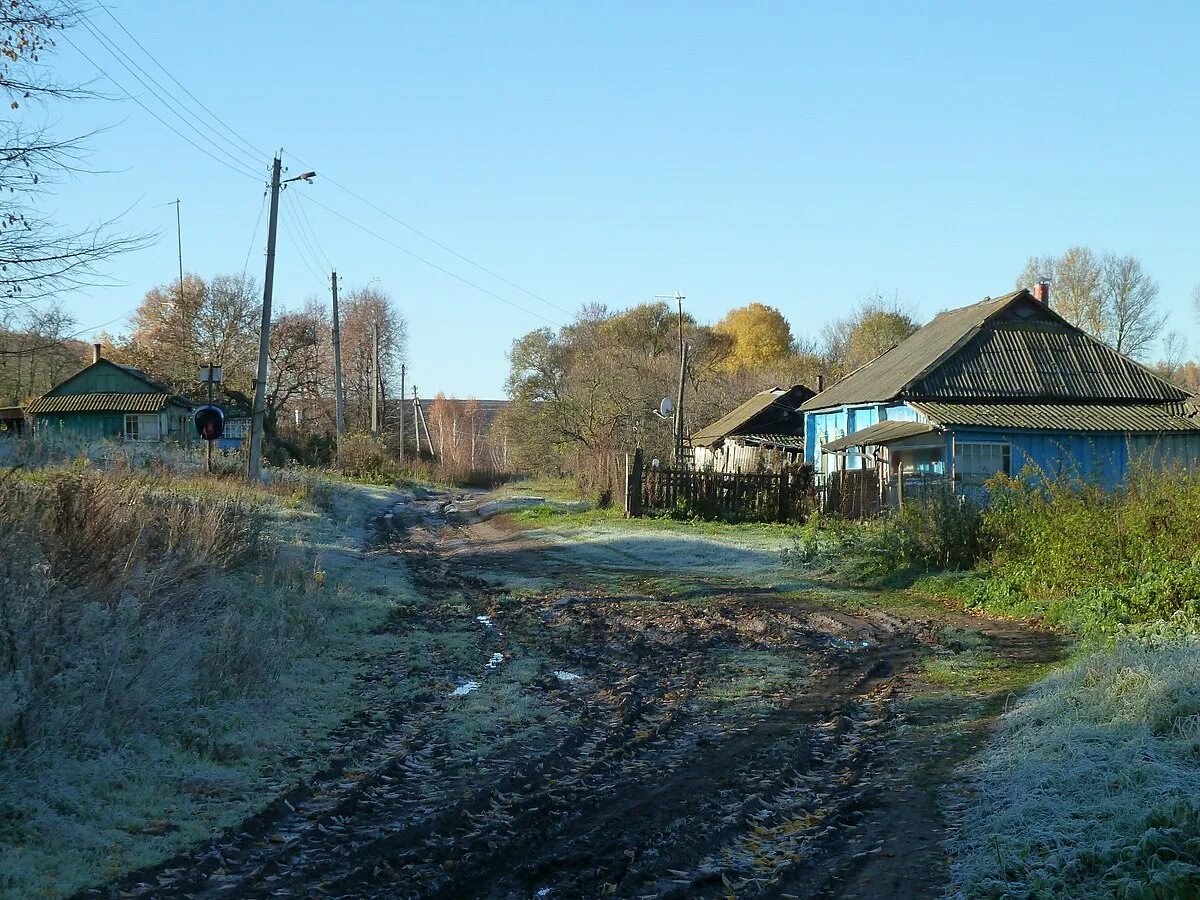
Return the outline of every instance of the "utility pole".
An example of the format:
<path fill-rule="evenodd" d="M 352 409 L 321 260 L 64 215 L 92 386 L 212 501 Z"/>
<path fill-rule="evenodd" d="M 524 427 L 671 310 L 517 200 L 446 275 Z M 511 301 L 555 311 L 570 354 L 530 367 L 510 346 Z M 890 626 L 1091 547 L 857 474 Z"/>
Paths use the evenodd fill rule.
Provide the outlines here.
<path fill-rule="evenodd" d="M 179 297 L 181 303 L 183 296 L 184 277 L 182 259 L 181 219 L 181 202 L 178 198 L 175 202 L 177 214 L 177 239 L 178 251 L 179 273 Z"/>
<path fill-rule="evenodd" d="M 252 413 L 248 476 L 250 481 L 256 481 L 260 478 L 263 431 L 265 416 L 265 400 L 268 360 L 278 217 L 279 196 L 282 185 L 299 180 L 311 181 L 316 173 L 310 172 L 282 181 L 282 150 L 273 160 L 270 188 L 271 195 L 269 216 L 267 253 L 259 346 L 259 355 Z"/>
<path fill-rule="evenodd" d="M 404 446 L 405 438 L 405 389 L 406 367 L 402 362 L 400 377 L 400 386 L 398 407 L 399 425 L 399 445 L 398 452 L 399 460 L 403 462 L 405 454 Z"/>
<path fill-rule="evenodd" d="M 687 349 L 684 342 L 682 304 L 684 297 L 677 291 L 675 295 L 678 306 L 678 332 L 680 359 L 680 369 L 677 398 L 675 410 L 675 466 L 683 466 L 684 424 L 684 388 L 687 359 Z"/>
<path fill-rule="evenodd" d="M 379 334 L 378 321 L 372 323 L 372 338 L 373 342 L 371 375 L 372 381 L 371 406 L 371 426 L 373 436 L 378 437 L 380 432 L 379 417 Z"/>
<path fill-rule="evenodd" d="M 338 301 L 338 283 L 336 271 L 332 271 L 331 276 L 332 310 L 332 341 L 335 387 L 335 431 L 337 439 L 337 446 L 339 450 L 341 442 L 345 432 L 344 411 L 344 396 L 340 339 L 340 323 Z"/>
<path fill-rule="evenodd" d="M 418 397 L 418 388 L 414 385 L 412 389 L 414 428 L 416 443 L 416 451 L 419 459 L 421 451 L 420 424 L 421 419 L 420 412 L 420 403 Z"/>

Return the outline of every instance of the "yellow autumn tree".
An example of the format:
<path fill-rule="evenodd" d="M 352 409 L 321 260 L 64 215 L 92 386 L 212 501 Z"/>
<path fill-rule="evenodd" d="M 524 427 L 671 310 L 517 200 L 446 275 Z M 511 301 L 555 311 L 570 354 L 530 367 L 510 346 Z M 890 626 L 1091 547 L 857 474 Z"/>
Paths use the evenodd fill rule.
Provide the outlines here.
<path fill-rule="evenodd" d="M 789 323 L 777 309 L 757 302 L 731 310 L 713 329 L 730 340 L 731 348 L 725 362 L 727 368 L 731 371 L 771 366 L 788 357 L 792 352 L 794 343 Z"/>

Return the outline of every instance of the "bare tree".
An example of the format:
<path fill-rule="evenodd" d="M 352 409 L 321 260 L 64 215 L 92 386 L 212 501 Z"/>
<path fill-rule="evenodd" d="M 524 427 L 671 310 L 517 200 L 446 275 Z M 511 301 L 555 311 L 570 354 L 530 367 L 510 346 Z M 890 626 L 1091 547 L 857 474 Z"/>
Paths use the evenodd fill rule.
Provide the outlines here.
<path fill-rule="evenodd" d="M 0 93 L 7 99 L 12 115 L 0 122 L 0 306 L 35 302 L 62 290 L 95 284 L 101 277 L 98 266 L 111 256 L 147 245 L 146 237 L 116 234 L 113 219 L 77 230 L 65 229 L 36 210 L 38 198 L 50 192 L 64 177 L 83 171 L 82 162 L 87 135 L 55 140 L 45 126 L 31 120 L 35 111 L 55 100 L 74 99 L 90 95 L 85 89 L 56 83 L 48 75 L 44 58 L 55 48 L 54 34 L 67 28 L 81 14 L 74 6 L 54 0 L 5 0 L 0 6 Z"/>
<path fill-rule="evenodd" d="M 1018 287 L 1028 287 L 1042 280 L 1049 280 L 1053 286 L 1053 309 L 1070 323 L 1099 336 L 1104 331 L 1103 296 L 1102 285 L 1105 267 L 1089 247 L 1075 246 L 1067 249 L 1061 256 L 1031 257 L 1018 281 Z"/>
<path fill-rule="evenodd" d="M 1103 273 L 1102 290 L 1103 330 L 1102 337 L 1119 352 L 1135 357 L 1143 357 L 1158 337 L 1167 318 L 1158 311 L 1159 285 L 1147 275 L 1138 259 L 1132 255 L 1122 256 L 1106 254 L 1102 262 Z"/>
<path fill-rule="evenodd" d="M 1052 281 L 1052 309 L 1066 320 L 1108 343 L 1120 352 L 1137 357 L 1144 357 L 1157 338 L 1166 319 L 1158 311 L 1159 286 L 1144 270 L 1140 261 L 1132 255 L 1121 256 L 1110 253 L 1098 256 L 1087 246 L 1073 246 L 1059 256 L 1030 257 L 1017 285 L 1027 287 L 1041 280 Z"/>

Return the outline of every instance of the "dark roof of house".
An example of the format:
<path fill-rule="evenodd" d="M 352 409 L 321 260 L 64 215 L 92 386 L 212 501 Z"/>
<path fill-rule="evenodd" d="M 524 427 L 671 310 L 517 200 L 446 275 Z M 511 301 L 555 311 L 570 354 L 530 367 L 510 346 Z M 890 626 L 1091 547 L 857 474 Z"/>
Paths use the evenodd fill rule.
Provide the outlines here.
<path fill-rule="evenodd" d="M 852 433 L 839 439 L 823 444 L 822 451 L 837 451 L 860 446 L 877 446 L 934 431 L 934 427 L 926 423 L 907 421 L 882 421 Z"/>
<path fill-rule="evenodd" d="M 731 435 L 774 434 L 802 434 L 803 418 L 797 413 L 804 401 L 813 396 L 814 392 L 801 384 L 788 389 L 774 388 L 757 393 L 714 422 L 695 432 L 690 438 L 694 446 L 708 446 Z"/>
<path fill-rule="evenodd" d="M 941 425 L 992 428 L 1011 428 L 1037 430 L 1106 431 L 1121 432 L 1200 431 L 1200 410 L 1190 402 L 1140 403 L 1098 403 L 1076 404 L 1046 403 L 952 403 L 932 401 L 911 404 L 932 421 Z"/>
<path fill-rule="evenodd" d="M 184 401 L 167 392 L 95 392 L 79 394 L 44 395 L 31 401 L 26 408 L 29 413 L 37 415 L 65 413 L 100 412 L 150 413 L 159 411 L 172 402 L 185 407 Z"/>
<path fill-rule="evenodd" d="M 972 400 L 1105 401 L 1158 403 L 1183 400 L 1188 394 L 1069 323 L 1023 289 L 997 298 L 941 313 L 913 335 L 804 404 L 805 411 L 899 399 Z"/>

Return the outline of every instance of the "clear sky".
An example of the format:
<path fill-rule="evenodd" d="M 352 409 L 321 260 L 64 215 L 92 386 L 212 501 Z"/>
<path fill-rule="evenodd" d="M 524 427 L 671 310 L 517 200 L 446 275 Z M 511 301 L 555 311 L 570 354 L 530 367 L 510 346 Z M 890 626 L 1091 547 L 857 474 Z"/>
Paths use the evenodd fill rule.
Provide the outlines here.
<path fill-rule="evenodd" d="M 184 85 L 257 150 L 231 149 L 245 173 L 235 173 L 191 147 L 127 98 L 52 107 L 59 135 L 101 125 L 89 163 L 104 173 L 63 184 L 49 205 L 68 221 L 88 221 L 124 212 L 124 227 L 163 233 L 154 247 L 113 261 L 110 272 L 124 286 L 89 290 L 66 300 L 82 325 L 99 324 L 131 311 L 147 287 L 177 278 L 173 199 L 182 199 L 184 268 L 206 276 L 244 268 L 262 281 L 266 221 L 256 224 L 272 150 L 282 147 L 292 174 L 315 167 L 317 182 L 292 189 L 389 239 L 384 243 L 296 196 L 285 200 L 278 257 L 276 302 L 289 307 L 328 293 L 328 256 L 349 288 L 375 280 L 395 297 L 411 324 L 410 377 L 426 393 L 501 397 L 511 340 L 594 300 L 619 308 L 679 289 L 692 313 L 709 322 L 752 299 L 779 307 L 802 335 L 874 291 L 896 292 L 923 316 L 1009 290 L 1030 253 L 1058 253 L 1073 243 L 1138 255 L 1159 283 L 1171 323 L 1200 352 L 1200 326 L 1188 314 L 1188 295 L 1200 276 L 1196 243 L 1200 129 L 1195 43 L 1200 12 L 1183 4 L 634 3 L 266 2 L 124 2 L 110 6 L 123 25 Z M 203 146 L 82 27 L 69 37 L 128 91 Z M 93 23 L 173 93 L 187 99 L 98 6 Z M 343 192 L 327 176 L 513 284 L 485 273 Z M 95 68 L 64 40 L 53 61 L 63 78 L 97 78 Z M 321 246 L 311 252 L 295 238 L 299 202 Z M 406 254 L 396 244 L 534 313 L 521 311 Z"/>

